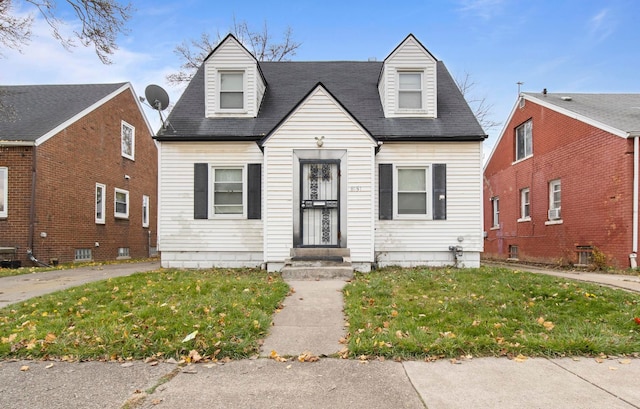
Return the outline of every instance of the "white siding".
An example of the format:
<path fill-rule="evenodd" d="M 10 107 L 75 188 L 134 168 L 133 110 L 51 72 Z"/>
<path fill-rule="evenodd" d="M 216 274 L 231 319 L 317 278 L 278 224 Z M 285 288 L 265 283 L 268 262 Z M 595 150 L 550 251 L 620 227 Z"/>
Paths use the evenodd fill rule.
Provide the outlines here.
<path fill-rule="evenodd" d="M 389 163 L 397 166 L 422 164 L 427 165 L 441 163 L 446 164 L 447 190 L 447 220 L 404 220 L 397 218 L 393 220 L 376 220 L 375 249 L 377 260 L 383 264 L 412 265 L 430 259 L 438 264 L 440 259 L 447 257 L 448 247 L 459 245 L 463 247 L 469 265 L 476 265 L 479 260 L 479 254 L 483 249 L 482 202 L 482 186 L 481 182 L 482 168 L 482 142 L 436 142 L 426 143 L 385 143 L 376 157 L 376 163 Z M 428 197 L 428 206 L 431 206 L 431 193 Z M 453 259 L 449 256 L 449 262 L 443 264 L 453 264 Z M 378 204 L 376 191 L 376 216 Z"/>
<path fill-rule="evenodd" d="M 256 117 L 263 96 L 265 91 L 265 86 L 259 73 L 257 66 L 257 62 L 254 57 L 245 50 L 240 44 L 229 38 L 224 44 L 220 45 L 213 55 L 205 62 L 205 95 L 206 117 L 234 116 L 235 117 Z M 218 73 L 225 70 L 238 71 L 244 71 L 245 85 L 245 93 L 244 98 L 245 106 L 244 112 L 240 113 L 224 113 L 219 111 L 217 106 L 218 102 Z"/>
<path fill-rule="evenodd" d="M 173 266 L 189 267 L 185 260 L 200 260 L 198 267 L 210 266 L 213 259 L 220 261 L 215 265 L 231 265 L 236 261 L 251 265 L 261 265 L 263 241 L 262 220 L 249 220 L 245 218 L 212 218 L 205 220 L 194 220 L 194 163 L 207 163 L 212 166 L 245 166 L 249 163 L 263 163 L 263 154 L 254 142 L 228 143 L 190 143 L 162 142 L 160 146 L 159 193 L 160 211 L 158 216 L 160 229 L 159 236 L 159 249 L 162 253 L 163 262 L 177 261 Z M 206 258 L 204 253 L 210 253 Z M 212 207 L 209 203 L 210 214 Z M 212 189 L 210 180 L 209 189 Z"/>
<path fill-rule="evenodd" d="M 280 263 L 290 255 L 290 250 L 293 246 L 294 221 L 294 212 L 299 212 L 299 203 L 293 203 L 294 189 L 299 189 L 294 180 L 298 178 L 294 173 L 296 157 L 294 150 L 316 151 L 319 159 L 323 154 L 340 151 L 346 152 L 346 156 L 341 159 L 342 176 L 341 181 L 343 195 L 340 200 L 346 201 L 346 208 L 340 216 L 346 223 L 346 230 L 341 233 L 347 235 L 347 246 L 351 251 L 352 261 L 373 262 L 373 226 L 374 154 L 375 142 L 322 88 L 318 88 L 269 138 L 265 144 L 265 169 L 269 169 L 265 181 L 265 255 L 267 263 Z M 323 147 L 318 147 L 315 137 L 323 137 Z"/>
<path fill-rule="evenodd" d="M 387 117 L 413 117 L 417 116 L 432 117 L 437 117 L 437 82 L 436 61 L 411 35 L 407 40 L 400 45 L 385 61 L 380 83 L 379 88 L 382 103 Z M 404 70 L 410 70 L 423 71 L 423 83 L 422 85 L 424 109 L 421 111 L 407 112 L 399 111 L 397 105 L 398 89 L 397 84 L 398 72 Z"/>

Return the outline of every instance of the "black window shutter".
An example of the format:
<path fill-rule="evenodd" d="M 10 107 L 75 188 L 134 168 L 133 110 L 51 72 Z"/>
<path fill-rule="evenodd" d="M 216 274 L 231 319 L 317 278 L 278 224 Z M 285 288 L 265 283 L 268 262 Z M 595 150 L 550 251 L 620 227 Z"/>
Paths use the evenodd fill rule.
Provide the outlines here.
<path fill-rule="evenodd" d="M 194 219 L 208 219 L 208 163 L 194 163 Z"/>
<path fill-rule="evenodd" d="M 393 168 L 392 164 L 379 164 L 379 220 L 393 220 Z"/>
<path fill-rule="evenodd" d="M 248 164 L 247 197 L 248 197 L 247 208 L 247 215 L 248 219 L 261 219 L 261 164 Z"/>
<path fill-rule="evenodd" d="M 433 206 L 433 220 L 446 220 L 446 178 L 446 164 L 432 164 L 432 180 L 433 192 L 432 196 Z"/>

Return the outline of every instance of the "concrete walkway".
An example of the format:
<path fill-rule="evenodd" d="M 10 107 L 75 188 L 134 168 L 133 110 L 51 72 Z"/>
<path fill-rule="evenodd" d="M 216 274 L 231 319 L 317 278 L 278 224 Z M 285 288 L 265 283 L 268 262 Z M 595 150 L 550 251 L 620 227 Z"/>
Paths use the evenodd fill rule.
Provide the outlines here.
<path fill-rule="evenodd" d="M 296 359 L 280 362 L 262 357 L 257 359 L 183 366 L 164 362 L 142 362 L 112 363 L 90 362 L 76 363 L 44 361 L 0 361 L 0 408 L 122 408 L 127 407 L 154 408 L 343 408 L 530 408 L 640 408 L 640 359 L 617 358 L 597 359 L 592 358 L 532 359 L 481 358 L 427 362 L 358 361 L 324 357 L 341 349 L 340 339 L 346 332 L 342 308 L 341 281 L 288 282 L 295 290 L 284 302 L 284 309 L 275 315 L 273 330 L 264 342 L 262 356 L 268 356 L 272 350 L 281 356 L 311 353 L 321 358 L 315 362 L 300 362 Z M 601 278 L 608 285 L 610 276 Z"/>
<path fill-rule="evenodd" d="M 135 273 L 160 269 L 160 261 L 149 261 L 147 262 L 108 264 L 104 265 L 83 267 L 63 270 L 54 270 L 45 272 L 21 275 L 0 278 L 0 308 L 34 297 L 95 281 L 104 280 L 109 278 L 130 275 Z"/>

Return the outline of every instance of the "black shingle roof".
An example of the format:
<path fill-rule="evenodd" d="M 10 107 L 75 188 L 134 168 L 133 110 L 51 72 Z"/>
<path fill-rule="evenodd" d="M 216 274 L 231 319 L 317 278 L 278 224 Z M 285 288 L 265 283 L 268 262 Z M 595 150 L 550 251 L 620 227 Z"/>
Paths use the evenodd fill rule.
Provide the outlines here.
<path fill-rule="evenodd" d="M 261 139 L 269 134 L 319 82 L 378 140 L 483 140 L 486 136 L 443 63 L 437 62 L 437 78 L 438 118 L 385 118 L 378 91 L 378 80 L 383 62 L 260 62 L 260 67 L 267 83 L 267 89 L 258 116 L 254 118 L 205 118 L 204 75 L 203 66 L 199 69 L 168 117 L 171 126 L 159 132 L 157 139 L 162 140 L 216 140 Z"/>
<path fill-rule="evenodd" d="M 0 86 L 0 141 L 23 141 L 32 142 L 123 86 L 127 83 L 117 83 L 115 84 L 89 84 Z"/>

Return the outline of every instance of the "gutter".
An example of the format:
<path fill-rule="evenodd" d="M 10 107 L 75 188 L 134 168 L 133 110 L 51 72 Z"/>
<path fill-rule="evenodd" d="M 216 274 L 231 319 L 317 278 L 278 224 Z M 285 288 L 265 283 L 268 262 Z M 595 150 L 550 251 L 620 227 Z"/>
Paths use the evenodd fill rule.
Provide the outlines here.
<path fill-rule="evenodd" d="M 632 250 L 629 256 L 631 268 L 637 268 L 638 237 L 639 233 L 638 231 L 639 221 L 638 212 L 640 165 L 639 161 L 640 157 L 640 133 L 630 133 L 629 137 L 633 138 L 634 142 L 633 167 L 633 199 L 632 236 Z"/>

